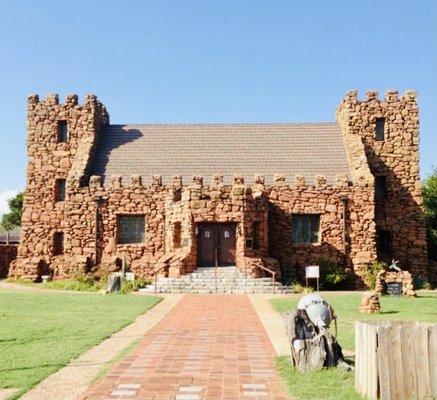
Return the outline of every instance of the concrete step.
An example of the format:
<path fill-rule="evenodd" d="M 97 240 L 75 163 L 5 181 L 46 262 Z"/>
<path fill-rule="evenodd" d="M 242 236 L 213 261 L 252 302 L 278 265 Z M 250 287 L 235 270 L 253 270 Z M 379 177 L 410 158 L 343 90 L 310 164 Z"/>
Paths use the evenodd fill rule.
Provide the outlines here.
<path fill-rule="evenodd" d="M 157 293 L 184 293 L 207 294 L 219 293 L 252 294 L 271 294 L 272 291 L 263 290 L 235 289 L 230 289 L 218 288 L 217 291 L 214 289 L 203 289 L 199 288 L 193 289 L 162 288 L 158 287 L 157 289 Z M 277 289 L 274 293 L 281 294 L 290 294 L 294 292 L 289 289 Z M 154 288 L 153 287 L 149 288 L 143 288 L 138 291 L 141 293 L 154 293 Z"/>
<path fill-rule="evenodd" d="M 267 277 L 259 278 L 247 277 L 234 265 L 229 267 L 210 268 L 202 267 L 198 268 L 191 273 L 178 278 L 174 278 L 158 277 L 157 286 L 157 292 L 162 293 L 260 293 L 272 293 L 273 289 L 273 283 L 271 278 Z M 275 282 L 275 292 L 280 293 L 293 293 L 290 289 L 284 286 L 279 282 Z M 155 288 L 153 283 L 145 288 L 140 289 L 140 293 L 153 293 Z"/>

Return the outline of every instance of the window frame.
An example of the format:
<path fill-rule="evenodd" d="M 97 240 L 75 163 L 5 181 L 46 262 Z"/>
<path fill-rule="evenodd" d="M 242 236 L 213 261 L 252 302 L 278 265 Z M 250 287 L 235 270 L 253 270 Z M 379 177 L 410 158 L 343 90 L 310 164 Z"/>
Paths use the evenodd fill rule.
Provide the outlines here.
<path fill-rule="evenodd" d="M 68 143 L 69 141 L 69 130 L 68 121 L 66 120 L 59 120 L 57 123 L 57 143 Z"/>
<path fill-rule="evenodd" d="M 388 196 L 388 184 L 387 175 L 380 174 L 382 175 L 376 175 L 375 178 L 375 200 L 379 201 L 383 201 L 387 200 Z M 383 181 L 384 183 L 382 187 L 378 182 L 382 182 Z"/>
<path fill-rule="evenodd" d="M 53 238 L 53 256 L 60 256 L 64 254 L 65 252 L 65 237 L 64 232 L 58 231 L 54 233 Z"/>
<path fill-rule="evenodd" d="M 376 245 L 377 253 L 378 257 L 387 258 L 392 258 L 393 254 L 393 235 L 391 231 L 386 229 L 377 229 L 376 234 Z"/>
<path fill-rule="evenodd" d="M 375 129 L 374 133 L 375 141 L 385 141 L 385 132 L 386 118 L 384 117 L 377 117 L 375 120 Z"/>
<path fill-rule="evenodd" d="M 260 236 L 261 225 L 260 221 L 254 221 L 252 224 L 252 249 L 255 250 L 260 250 L 261 244 L 261 234 Z"/>
<path fill-rule="evenodd" d="M 66 179 L 62 178 L 56 178 L 55 183 L 55 189 L 54 198 L 55 202 L 64 202 L 66 199 Z M 62 192 L 60 191 L 60 187 L 63 186 L 63 188 Z M 62 196 L 59 195 L 62 194 Z M 62 182 L 62 186 L 61 184 Z"/>
<path fill-rule="evenodd" d="M 176 221 L 173 225 L 173 248 L 175 249 L 179 249 L 183 247 L 182 242 L 182 224 L 180 221 Z"/>
<path fill-rule="evenodd" d="M 321 213 L 298 213 L 292 214 L 291 223 L 291 239 L 293 244 L 298 245 L 315 245 L 321 243 Z M 303 229 L 308 230 L 307 240 L 305 240 L 304 231 L 296 233 L 298 229 Z M 307 227 L 302 227 L 303 221 L 306 221 Z M 296 226 L 299 224 L 300 225 L 297 229 Z M 300 238 L 296 239 L 298 235 Z"/>
<path fill-rule="evenodd" d="M 116 227 L 117 231 L 116 236 L 118 245 L 144 245 L 146 242 L 146 231 L 147 227 L 145 214 L 117 214 L 117 220 Z M 140 241 L 128 241 L 128 239 L 125 239 L 125 235 L 122 231 L 122 226 L 123 220 L 127 220 L 131 218 L 143 221 L 142 233 L 140 233 L 141 239 Z M 135 233 L 130 235 L 134 236 L 138 233 Z"/>

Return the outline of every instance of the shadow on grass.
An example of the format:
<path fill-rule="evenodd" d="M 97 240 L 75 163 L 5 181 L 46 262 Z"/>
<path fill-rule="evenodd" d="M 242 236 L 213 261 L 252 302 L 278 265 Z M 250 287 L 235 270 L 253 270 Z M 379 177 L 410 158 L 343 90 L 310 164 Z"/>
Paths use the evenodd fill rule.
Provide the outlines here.
<path fill-rule="evenodd" d="M 58 369 L 64 367 L 68 365 L 70 367 L 76 367 L 81 368 L 85 366 L 101 365 L 105 365 L 111 362 L 109 361 L 103 361 L 101 362 L 86 362 L 74 364 L 74 362 L 73 362 L 66 364 L 55 363 L 51 364 L 45 364 L 29 366 L 24 367 L 8 368 L 3 368 L 5 369 L 0 368 L 0 372 L 21 371 L 23 371 L 44 368 L 50 368 L 55 367 Z"/>
<path fill-rule="evenodd" d="M 63 367 L 66 365 L 64 364 L 44 364 L 40 365 L 28 366 L 24 367 L 8 368 L 0 369 L 0 372 L 20 371 L 24 371 L 29 370 L 44 368 L 51 368 L 55 367 L 58 368 Z"/>
<path fill-rule="evenodd" d="M 354 367 L 355 367 L 355 356 L 346 356 L 348 357 L 344 357 L 344 360 L 349 366 Z"/>
<path fill-rule="evenodd" d="M 350 371 L 346 371 L 340 368 L 324 368 L 320 370 L 309 372 L 300 372 L 292 366 L 288 357 L 277 357 L 278 370 L 292 398 L 296 400 L 363 400 L 363 398 L 355 392 L 354 379 L 354 373 Z M 354 366 L 352 361 L 348 356 L 346 361 L 349 365 Z"/>
<path fill-rule="evenodd" d="M 34 337 L 26 339 L 16 338 L 0 339 L 0 344 L 4 343 L 13 342 L 22 344 L 35 342 L 40 341 L 56 340 L 69 339 L 78 340 L 87 339 L 93 336 L 85 334 L 83 335 L 76 335 L 62 336 L 64 337 L 58 336 L 52 336 Z M 124 338 L 141 338 L 145 335 L 141 334 L 137 334 L 135 335 L 117 335 L 117 339 Z M 112 334 L 102 339 L 103 340 L 110 338 Z"/>
<path fill-rule="evenodd" d="M 381 315 L 390 314 L 398 314 L 399 312 L 400 311 L 391 310 L 389 311 L 381 311 L 380 313 Z"/>

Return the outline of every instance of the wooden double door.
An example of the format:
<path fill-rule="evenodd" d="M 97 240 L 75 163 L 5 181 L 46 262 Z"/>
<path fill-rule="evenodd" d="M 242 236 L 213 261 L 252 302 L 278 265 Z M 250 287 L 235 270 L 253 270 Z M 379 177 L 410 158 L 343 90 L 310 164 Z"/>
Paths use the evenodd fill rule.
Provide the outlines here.
<path fill-rule="evenodd" d="M 198 225 L 198 266 L 203 267 L 226 266 L 235 265 L 236 233 L 236 223 L 202 223 Z"/>

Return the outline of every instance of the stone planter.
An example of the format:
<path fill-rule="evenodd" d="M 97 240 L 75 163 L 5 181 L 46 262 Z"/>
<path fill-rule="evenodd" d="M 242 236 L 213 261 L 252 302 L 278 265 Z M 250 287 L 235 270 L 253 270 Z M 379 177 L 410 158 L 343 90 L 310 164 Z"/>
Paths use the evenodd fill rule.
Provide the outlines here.
<path fill-rule="evenodd" d="M 414 291 L 413 280 L 411 273 L 407 271 L 399 271 L 401 272 L 394 271 L 382 270 L 378 273 L 375 286 L 375 290 L 377 294 L 386 294 L 386 290 L 387 284 L 394 283 L 402 283 L 402 296 L 412 297 L 416 296 L 416 292 Z"/>

